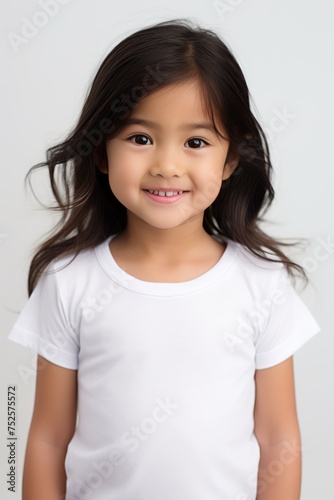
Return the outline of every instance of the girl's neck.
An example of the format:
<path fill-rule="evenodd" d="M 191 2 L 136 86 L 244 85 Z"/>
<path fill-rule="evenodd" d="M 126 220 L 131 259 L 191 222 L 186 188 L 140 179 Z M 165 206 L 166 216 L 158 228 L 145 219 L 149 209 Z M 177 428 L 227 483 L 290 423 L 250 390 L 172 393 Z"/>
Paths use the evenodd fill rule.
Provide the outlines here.
<path fill-rule="evenodd" d="M 212 251 L 220 245 L 217 241 L 204 230 L 201 220 L 190 221 L 186 224 L 171 228 L 163 229 L 154 227 L 147 224 L 140 220 L 134 223 L 128 218 L 127 226 L 113 241 L 111 246 L 117 246 L 119 250 L 134 256 L 140 260 L 146 260 L 160 264 L 169 264 L 175 262 L 181 262 L 187 259 L 191 259 L 203 257 L 206 252 Z"/>

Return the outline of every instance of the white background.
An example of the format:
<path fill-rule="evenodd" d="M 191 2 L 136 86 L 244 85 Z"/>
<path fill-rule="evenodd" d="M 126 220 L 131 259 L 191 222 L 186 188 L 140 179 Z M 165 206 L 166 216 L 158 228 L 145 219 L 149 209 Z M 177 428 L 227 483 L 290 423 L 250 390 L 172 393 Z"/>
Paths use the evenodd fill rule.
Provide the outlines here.
<path fill-rule="evenodd" d="M 1 473 L 0 495 L 3 500 L 21 498 L 20 485 L 25 446 L 32 410 L 35 384 L 35 355 L 28 350 L 7 340 L 7 335 L 27 297 L 27 272 L 34 248 L 41 241 L 56 219 L 52 214 L 40 207 L 29 190 L 25 191 L 23 178 L 31 166 L 44 160 L 47 148 L 64 139 L 78 117 L 88 87 L 104 57 L 122 39 L 142 27 L 168 19 L 187 17 L 217 32 L 227 43 L 237 58 L 245 75 L 255 105 L 253 110 L 268 135 L 275 172 L 274 183 L 276 198 L 266 217 L 268 221 L 263 228 L 273 236 L 307 238 L 309 242 L 298 252 L 286 251 L 309 271 L 310 285 L 300 294 L 323 330 L 295 354 L 295 371 L 298 411 L 303 443 L 303 469 L 302 500 L 320 500 L 334 498 L 333 465 L 333 346 L 333 310 L 330 287 L 334 266 L 333 188 L 334 172 L 331 147 L 333 143 L 333 60 L 334 38 L 333 24 L 334 4 L 328 0 L 221 0 L 219 10 L 214 1 L 186 0 L 150 0 L 113 2 L 109 1 L 69 0 L 56 3 L 59 11 L 15 50 L 9 39 L 9 33 L 21 36 L 24 24 L 37 20 L 43 1 L 18 0 L 2 6 L 1 27 L 2 84 L 1 99 L 2 118 L 1 129 L 1 217 L 0 221 L 1 289 L 1 350 L 0 457 Z M 8 471 L 6 441 L 6 387 L 11 384 L 18 385 L 18 438 L 19 477 L 17 493 L 8 493 L 5 476 Z M 50 200 L 46 173 L 32 176 L 38 195 L 47 204 Z M 282 114 L 288 117 L 282 121 L 274 118 Z"/>

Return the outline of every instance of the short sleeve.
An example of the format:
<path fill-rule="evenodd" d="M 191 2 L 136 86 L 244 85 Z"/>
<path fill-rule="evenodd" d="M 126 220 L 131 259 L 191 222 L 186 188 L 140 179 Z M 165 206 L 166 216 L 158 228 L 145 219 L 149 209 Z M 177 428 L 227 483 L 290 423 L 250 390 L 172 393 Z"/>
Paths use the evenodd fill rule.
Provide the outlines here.
<path fill-rule="evenodd" d="M 53 272 L 43 273 L 38 281 L 36 286 L 13 326 L 8 336 L 8 339 L 31 349 L 53 363 L 66 368 L 73 369 L 78 369 L 79 338 L 72 328 L 66 316 L 57 278 L 57 272 Z"/>
<path fill-rule="evenodd" d="M 259 332 L 255 342 L 255 369 L 263 369 L 273 366 L 283 361 L 292 355 L 311 338 L 321 330 L 316 320 L 299 295 L 296 291 L 285 268 L 282 268 L 278 273 L 278 278 L 274 286 L 270 292 L 270 300 L 271 304 L 270 311 L 263 329 Z"/>

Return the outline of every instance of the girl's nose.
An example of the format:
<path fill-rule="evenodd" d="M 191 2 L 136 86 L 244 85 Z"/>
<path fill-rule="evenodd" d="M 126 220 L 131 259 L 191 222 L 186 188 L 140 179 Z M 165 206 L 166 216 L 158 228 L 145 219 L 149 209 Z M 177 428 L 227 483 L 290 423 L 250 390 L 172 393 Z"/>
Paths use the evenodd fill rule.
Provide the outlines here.
<path fill-rule="evenodd" d="M 160 174 L 166 177 L 176 175 L 181 176 L 184 170 L 184 165 L 181 161 L 181 155 L 176 146 L 167 146 L 156 151 L 153 157 L 151 166 L 150 171 L 152 175 L 156 175 Z"/>

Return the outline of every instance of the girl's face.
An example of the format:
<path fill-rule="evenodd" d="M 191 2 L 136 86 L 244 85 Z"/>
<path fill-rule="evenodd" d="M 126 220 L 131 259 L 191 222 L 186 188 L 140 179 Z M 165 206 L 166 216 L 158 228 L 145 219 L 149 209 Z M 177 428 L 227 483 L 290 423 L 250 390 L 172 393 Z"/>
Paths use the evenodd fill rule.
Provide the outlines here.
<path fill-rule="evenodd" d="M 204 128 L 203 123 L 211 125 L 202 107 L 199 91 L 195 81 L 170 85 L 157 91 L 141 100 L 132 113 L 131 122 L 124 127 L 117 136 L 106 143 L 108 166 L 99 166 L 101 170 L 108 173 L 110 187 L 115 196 L 127 209 L 128 224 L 133 219 L 140 218 L 142 222 L 159 229 L 170 229 L 188 223 L 202 227 L 204 211 L 216 198 L 220 190 L 222 182 L 230 176 L 236 165 L 225 164 L 229 144 L 227 140 L 219 138 L 213 130 Z M 152 195 L 147 190 L 156 190 L 162 192 L 183 191 L 183 194 L 171 197 Z M 219 130 L 225 137 L 224 130 Z"/>

